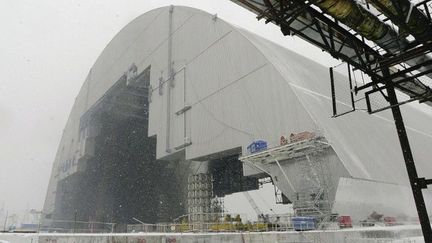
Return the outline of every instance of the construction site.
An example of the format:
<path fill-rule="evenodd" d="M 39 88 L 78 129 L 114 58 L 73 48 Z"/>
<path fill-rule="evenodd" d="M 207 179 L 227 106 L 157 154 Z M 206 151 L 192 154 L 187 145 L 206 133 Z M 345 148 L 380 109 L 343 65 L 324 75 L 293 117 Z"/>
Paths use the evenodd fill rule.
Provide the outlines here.
<path fill-rule="evenodd" d="M 424 111 L 432 107 L 432 1 L 388 0 L 321 0 L 315 1 L 293 0 L 231 0 L 255 14 L 260 22 L 280 27 L 281 35 L 303 39 L 340 61 L 340 65 L 328 67 L 306 58 L 267 39 L 233 25 L 214 15 L 190 7 L 170 6 L 155 9 L 138 17 L 124 27 L 106 47 L 90 70 L 75 101 L 63 133 L 54 162 L 45 201 L 37 231 L 42 235 L 26 235 L 42 242 L 132 242 L 432 242 L 432 234 L 428 211 L 432 210 L 432 192 L 426 188 L 432 183 L 432 114 Z M 269 186 L 274 190 L 272 201 L 288 208 L 285 213 L 266 213 L 256 202 L 251 193 Z M 227 210 L 224 199 L 233 194 L 244 196 L 257 218 Z"/>

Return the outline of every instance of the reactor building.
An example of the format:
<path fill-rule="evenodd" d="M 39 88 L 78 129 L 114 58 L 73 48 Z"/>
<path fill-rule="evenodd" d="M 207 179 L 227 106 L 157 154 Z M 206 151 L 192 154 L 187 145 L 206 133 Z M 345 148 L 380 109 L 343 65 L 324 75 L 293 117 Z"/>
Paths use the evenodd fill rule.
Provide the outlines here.
<path fill-rule="evenodd" d="M 328 74 L 328 68 L 261 37 L 227 23 L 216 16 L 193 8 L 177 6 L 169 6 L 150 11 L 138 17 L 120 31 L 103 51 L 91 69 L 77 97 L 69 117 L 54 161 L 43 211 L 43 225 L 52 226 L 71 221 L 96 222 L 110 222 L 122 225 L 134 222 L 133 217 L 142 220 L 146 223 L 169 222 L 182 215 L 189 214 L 210 213 L 211 200 L 195 200 L 193 186 L 201 180 L 207 185 L 204 196 L 210 198 L 258 188 L 258 179 L 269 177 L 281 193 L 283 203 L 292 203 L 295 212 L 300 215 L 326 215 L 331 214 L 349 215 L 355 220 L 364 219 L 373 212 L 396 216 L 414 216 L 415 210 L 401 151 L 390 113 L 383 112 L 378 115 L 370 115 L 363 111 L 352 112 L 342 117 L 332 118 L 332 106 Z M 410 105 L 402 107 L 414 155 L 420 176 L 430 177 L 432 173 L 432 116 Z M 343 74 L 335 74 L 336 86 L 344 86 L 348 80 Z M 261 145 L 257 142 L 265 142 L 267 147 L 255 153 L 250 145 Z M 350 99 L 338 99 L 338 105 L 350 107 Z M 426 201 L 431 204 L 431 198 L 427 194 Z"/>

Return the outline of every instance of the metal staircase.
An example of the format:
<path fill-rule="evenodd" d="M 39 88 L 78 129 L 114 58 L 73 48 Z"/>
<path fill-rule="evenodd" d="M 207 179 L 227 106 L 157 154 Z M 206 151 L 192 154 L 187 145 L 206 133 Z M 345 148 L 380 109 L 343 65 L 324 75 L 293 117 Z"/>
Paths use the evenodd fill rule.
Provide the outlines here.
<path fill-rule="evenodd" d="M 293 208 L 297 216 L 309 216 L 314 217 L 320 222 L 324 220 L 330 216 L 331 212 L 329 201 L 325 198 L 324 189 L 321 189 L 306 191 L 296 193 L 296 197 L 293 203 Z"/>

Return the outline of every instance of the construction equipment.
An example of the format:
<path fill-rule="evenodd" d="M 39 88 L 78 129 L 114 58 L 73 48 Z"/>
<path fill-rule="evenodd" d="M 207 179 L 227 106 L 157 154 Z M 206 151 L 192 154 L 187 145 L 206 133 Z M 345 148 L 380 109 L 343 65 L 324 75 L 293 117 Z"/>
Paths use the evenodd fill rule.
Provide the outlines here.
<path fill-rule="evenodd" d="M 340 228 L 351 228 L 353 227 L 352 222 L 351 216 L 339 216 L 338 219 L 338 223 Z"/>

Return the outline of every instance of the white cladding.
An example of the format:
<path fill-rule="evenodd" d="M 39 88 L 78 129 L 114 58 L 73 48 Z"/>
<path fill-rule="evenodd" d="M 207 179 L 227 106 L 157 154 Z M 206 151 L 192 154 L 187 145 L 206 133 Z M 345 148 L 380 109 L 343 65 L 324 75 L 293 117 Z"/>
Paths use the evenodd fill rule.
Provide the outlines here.
<path fill-rule="evenodd" d="M 79 129 L 80 118 L 134 63 L 138 68 L 138 74 L 151 65 L 151 86 L 153 90 L 151 95 L 148 136 L 157 136 L 157 157 L 162 158 L 185 149 L 186 159 L 192 159 L 236 148 L 244 150 L 253 139 L 264 139 L 271 145 L 278 145 L 280 136 L 298 132 L 321 130 L 328 140 L 345 167 L 352 177 L 401 184 L 408 183 L 394 125 L 388 112 L 372 115 L 359 111 L 337 118 L 331 118 L 331 104 L 328 69 L 321 65 L 260 37 L 233 26 L 209 14 L 196 9 L 174 6 L 171 32 L 170 36 L 170 7 L 155 9 L 135 19 L 117 34 L 104 50 L 92 68 L 77 97 L 66 125 L 54 163 L 44 210 L 49 213 L 53 208 L 57 181 L 76 172 L 80 146 Z M 431 151 L 432 145 L 432 117 L 406 104 L 403 109 L 413 150 L 420 176 L 432 177 Z M 174 75 L 172 85 L 169 85 L 169 46 L 172 42 L 171 54 Z M 337 82 L 346 82 L 346 77 L 336 75 Z"/>

